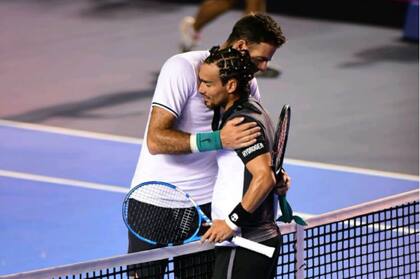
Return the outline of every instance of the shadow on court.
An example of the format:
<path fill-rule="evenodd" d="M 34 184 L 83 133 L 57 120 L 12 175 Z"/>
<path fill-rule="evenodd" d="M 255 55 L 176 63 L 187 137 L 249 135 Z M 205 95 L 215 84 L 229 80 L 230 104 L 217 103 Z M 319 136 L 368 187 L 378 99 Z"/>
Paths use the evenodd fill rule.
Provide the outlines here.
<path fill-rule="evenodd" d="M 99 112 L 96 110 L 105 109 L 109 109 L 131 103 L 137 101 L 147 100 L 152 98 L 154 91 L 154 85 L 156 84 L 159 73 L 154 71 L 152 75 L 154 78 L 150 85 L 150 89 L 118 92 L 106 94 L 102 94 L 91 98 L 75 102 L 65 103 L 33 110 L 19 114 L 6 116 L 2 118 L 6 120 L 34 123 L 40 123 L 56 117 L 73 118 L 98 119 L 122 118 L 130 116 L 137 116 L 146 114 L 148 112 L 139 107 L 137 111 L 119 113 Z"/>
<path fill-rule="evenodd" d="M 362 50 L 354 54 L 355 61 L 347 62 L 343 63 L 338 66 L 341 68 L 348 68 L 368 66 L 373 64 L 385 62 L 405 63 L 409 63 L 418 64 L 419 60 L 419 49 L 418 44 L 407 43 L 403 45 L 395 45 L 379 46 L 379 47 Z"/>
<path fill-rule="evenodd" d="M 127 117 L 125 116 L 141 115 L 145 113 L 139 107 L 139 111 L 133 112 L 109 115 L 109 113 L 105 113 L 95 112 L 95 110 L 114 107 L 145 99 L 148 99 L 152 97 L 154 90 L 150 89 L 148 90 L 132 91 L 112 93 L 110 94 L 105 94 L 81 101 L 62 104 L 57 105 L 34 110 L 25 113 L 3 117 L 4 119 L 9 120 L 33 123 L 40 123 L 55 117 L 78 118 L 93 118 L 102 119 Z"/>

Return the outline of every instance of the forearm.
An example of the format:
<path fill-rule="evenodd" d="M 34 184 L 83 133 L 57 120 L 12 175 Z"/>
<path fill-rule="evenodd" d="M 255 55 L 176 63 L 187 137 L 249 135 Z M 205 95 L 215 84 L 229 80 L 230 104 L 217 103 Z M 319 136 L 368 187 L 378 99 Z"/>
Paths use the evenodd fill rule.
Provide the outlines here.
<path fill-rule="evenodd" d="M 250 185 L 248 189 L 243 197 L 241 202 L 242 206 L 247 212 L 252 213 L 258 208 L 272 190 L 275 184 L 275 178 L 273 173 L 260 174 L 252 178 Z"/>
<path fill-rule="evenodd" d="M 153 154 L 179 154 L 195 152 L 204 152 L 222 149 L 222 146 L 220 140 L 220 133 L 219 131 L 190 134 L 184 132 L 171 129 L 154 129 L 154 132 L 149 134 L 148 141 L 149 151 Z"/>
<path fill-rule="evenodd" d="M 220 139 L 220 131 L 207 132 L 203 132 L 191 134 L 172 129 L 158 129 L 154 128 L 152 132 L 148 133 L 148 147 L 151 154 L 179 154 L 195 152 L 204 152 L 222 149 L 222 145 Z"/>
<path fill-rule="evenodd" d="M 231 229 L 236 231 L 251 218 L 251 214 L 260 206 L 272 190 L 275 184 L 275 178 L 273 172 L 269 169 L 262 169 L 261 172 L 254 172 L 253 177 L 251 181 L 248 189 L 242 199 L 240 203 L 236 206 L 225 220 L 226 223 Z"/>
<path fill-rule="evenodd" d="M 185 132 L 174 129 L 176 119 L 173 114 L 164 109 L 157 107 L 152 107 L 151 115 L 148 127 L 147 138 L 147 145 L 150 153 L 155 155 L 156 154 L 183 154 L 191 152 L 190 147 L 190 134 Z"/>
<path fill-rule="evenodd" d="M 250 184 L 241 201 L 242 206 L 247 212 L 252 213 L 257 209 L 274 187 L 276 182 L 275 176 L 272 170 L 271 165 L 271 154 L 267 152 L 267 153 L 262 154 L 247 162 L 246 167 L 252 177 Z"/>
<path fill-rule="evenodd" d="M 151 154 L 184 154 L 198 151 L 203 152 L 211 150 L 217 150 L 221 148 L 234 149 L 248 146 L 256 141 L 255 138 L 260 135 L 260 127 L 256 126 L 255 122 L 241 124 L 244 118 L 236 118 L 227 122 L 227 123 L 221 131 L 208 132 L 195 134 L 192 138 L 190 133 L 184 132 L 176 129 L 175 124 L 176 120 L 175 116 L 166 110 L 158 107 L 153 107 L 152 110 L 147 133 L 147 142 L 148 148 Z M 191 141 L 196 144 L 191 145 Z"/>
<path fill-rule="evenodd" d="M 182 154 L 191 153 L 190 142 L 190 134 L 184 132 L 171 129 L 158 129 L 153 131 L 153 133 L 148 133 L 147 143 L 150 153 L 155 155 L 158 154 Z"/>

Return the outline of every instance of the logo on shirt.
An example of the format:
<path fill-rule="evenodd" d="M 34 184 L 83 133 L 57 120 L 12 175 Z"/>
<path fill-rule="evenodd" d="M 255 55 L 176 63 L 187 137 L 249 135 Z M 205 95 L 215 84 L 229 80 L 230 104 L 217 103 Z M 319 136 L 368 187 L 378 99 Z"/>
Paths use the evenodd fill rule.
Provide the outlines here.
<path fill-rule="evenodd" d="M 239 218 L 237 214 L 235 213 L 233 213 L 230 217 L 231 221 L 236 222 Z"/>
<path fill-rule="evenodd" d="M 258 143 L 248 148 L 243 151 L 242 152 L 242 156 L 245 157 L 258 150 L 262 149 L 265 146 L 261 143 Z"/>

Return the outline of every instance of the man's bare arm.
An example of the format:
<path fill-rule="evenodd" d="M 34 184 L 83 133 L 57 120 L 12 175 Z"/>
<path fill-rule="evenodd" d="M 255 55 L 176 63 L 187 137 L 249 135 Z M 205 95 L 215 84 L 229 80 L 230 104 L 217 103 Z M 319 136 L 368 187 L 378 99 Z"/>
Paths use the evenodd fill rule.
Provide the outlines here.
<path fill-rule="evenodd" d="M 182 131 L 176 130 L 174 127 L 176 117 L 165 109 L 159 107 L 153 106 L 149 123 L 147 137 L 147 142 L 149 150 L 151 154 L 180 154 L 191 153 L 190 140 L 190 134 Z M 255 122 L 240 124 L 244 119 L 236 118 L 227 122 L 221 131 L 220 135 L 223 148 L 228 149 L 236 149 L 245 147 L 255 143 L 256 139 L 260 133 L 260 129 Z"/>
<path fill-rule="evenodd" d="M 253 213 L 261 204 L 274 187 L 276 182 L 275 180 L 275 176 L 271 168 L 271 156 L 269 152 L 258 156 L 247 163 L 246 167 L 252 175 L 252 179 L 249 187 L 242 199 L 241 203 L 244 210 L 249 213 Z M 213 224 L 206 233 L 202 236 L 201 241 L 217 242 L 221 242 L 233 236 L 235 232 L 226 222 L 226 220 L 213 220 Z"/>
<path fill-rule="evenodd" d="M 258 156 L 247 163 L 246 166 L 247 170 L 251 173 L 252 179 L 249 187 L 242 199 L 241 203 L 243 207 L 247 212 L 252 213 L 258 208 L 265 199 L 274 187 L 276 183 L 275 176 L 271 168 L 271 157 L 270 153 L 266 153 Z"/>
<path fill-rule="evenodd" d="M 150 153 L 154 155 L 157 154 L 176 154 L 189 153 L 191 152 L 190 145 L 190 134 L 177 130 L 173 128 L 176 118 L 175 116 L 166 110 L 155 106 L 153 106 L 149 123 L 147 137 L 147 142 Z"/>

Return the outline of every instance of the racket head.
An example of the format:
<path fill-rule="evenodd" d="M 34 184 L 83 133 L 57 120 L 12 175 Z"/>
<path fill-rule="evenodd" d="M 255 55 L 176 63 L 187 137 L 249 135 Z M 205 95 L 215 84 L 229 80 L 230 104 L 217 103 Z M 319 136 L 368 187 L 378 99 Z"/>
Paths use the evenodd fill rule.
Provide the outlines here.
<path fill-rule="evenodd" d="M 291 111 L 291 106 L 287 104 L 283 106 L 281 111 L 275 132 L 274 142 L 273 149 L 273 165 L 275 172 L 276 176 L 278 177 L 281 171 L 283 164 L 286 148 L 288 137 L 290 123 Z"/>
<path fill-rule="evenodd" d="M 140 184 L 131 189 L 126 196 L 123 203 L 122 210 L 123 220 L 129 231 L 139 239 L 151 244 L 170 245 L 176 245 L 190 242 L 199 239 L 197 236 L 202 222 L 210 222 L 195 202 L 191 199 L 189 195 L 170 183 L 158 181 L 148 181 Z"/>

